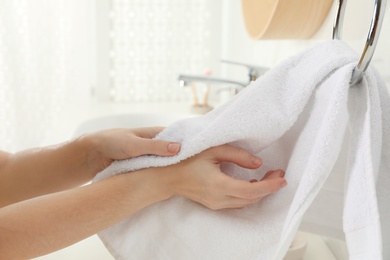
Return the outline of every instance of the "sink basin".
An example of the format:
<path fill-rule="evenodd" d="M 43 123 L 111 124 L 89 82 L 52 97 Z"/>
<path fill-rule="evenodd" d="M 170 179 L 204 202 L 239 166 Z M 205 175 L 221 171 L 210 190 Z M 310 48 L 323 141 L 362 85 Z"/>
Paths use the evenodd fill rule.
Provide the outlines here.
<path fill-rule="evenodd" d="M 115 115 L 110 115 L 96 118 L 88 120 L 82 123 L 73 131 L 72 136 L 76 137 L 86 133 L 101 130 L 113 128 L 134 128 L 156 126 L 167 126 L 178 120 L 190 117 L 194 117 L 194 115 L 186 114 L 113 114 Z"/>

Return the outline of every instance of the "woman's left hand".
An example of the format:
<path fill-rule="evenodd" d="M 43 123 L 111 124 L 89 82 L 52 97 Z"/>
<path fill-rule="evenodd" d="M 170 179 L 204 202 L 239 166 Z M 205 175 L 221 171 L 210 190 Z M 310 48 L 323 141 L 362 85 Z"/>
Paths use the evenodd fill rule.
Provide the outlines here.
<path fill-rule="evenodd" d="M 221 171 L 220 166 L 222 162 L 230 162 L 249 169 L 256 169 L 260 167 L 262 163 L 261 159 L 254 156 L 244 149 L 228 145 L 223 145 L 214 147 L 174 165 L 167 166 L 159 169 L 166 172 L 161 173 L 153 168 L 146 169 L 150 172 L 153 172 L 155 178 L 150 178 L 149 182 L 145 184 L 148 187 L 154 187 L 149 191 L 152 193 L 160 189 L 165 189 L 165 194 L 168 194 L 167 198 L 173 195 L 180 195 L 199 203 L 211 209 L 215 210 L 229 208 L 241 208 L 258 202 L 267 196 L 278 191 L 287 184 L 283 170 L 276 170 L 270 171 L 260 180 L 252 180 L 248 181 L 236 179 L 227 175 Z M 151 181 L 155 179 L 154 183 Z"/>
<path fill-rule="evenodd" d="M 166 141 L 152 139 L 165 128 L 161 127 L 146 127 L 148 128 L 124 129 L 110 129 L 84 135 L 79 139 L 87 140 L 90 146 L 87 162 L 89 166 L 96 173 L 102 170 L 111 164 L 115 160 L 121 160 L 148 154 L 164 156 L 172 156 L 177 154 L 180 150 L 180 144 Z"/>

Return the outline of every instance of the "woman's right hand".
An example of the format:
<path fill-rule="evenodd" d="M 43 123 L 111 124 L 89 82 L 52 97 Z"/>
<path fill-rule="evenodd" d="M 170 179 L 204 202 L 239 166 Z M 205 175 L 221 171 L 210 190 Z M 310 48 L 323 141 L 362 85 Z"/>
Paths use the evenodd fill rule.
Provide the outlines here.
<path fill-rule="evenodd" d="M 260 181 L 254 180 L 248 181 L 236 179 L 227 175 L 221 171 L 220 166 L 221 162 L 231 162 L 248 169 L 255 169 L 260 167 L 262 163 L 261 159 L 252 155 L 243 149 L 227 145 L 223 145 L 217 147 L 211 148 L 193 157 L 187 159 L 177 164 L 166 167 L 167 172 L 161 173 L 160 174 L 166 173 L 170 175 L 170 183 L 166 186 L 175 195 L 180 195 L 197 202 L 211 209 L 215 210 L 227 208 L 241 208 L 258 202 L 266 196 L 279 190 L 287 184 L 284 178 L 284 170 L 269 171 Z"/>

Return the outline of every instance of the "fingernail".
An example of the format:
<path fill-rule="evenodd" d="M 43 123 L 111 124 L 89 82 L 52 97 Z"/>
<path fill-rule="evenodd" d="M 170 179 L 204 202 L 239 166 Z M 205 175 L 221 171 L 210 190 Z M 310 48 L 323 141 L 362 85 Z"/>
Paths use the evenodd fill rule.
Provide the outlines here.
<path fill-rule="evenodd" d="M 258 165 L 262 163 L 262 160 L 260 158 L 253 156 L 252 158 L 252 162 L 254 165 Z"/>
<path fill-rule="evenodd" d="M 178 152 L 178 151 L 180 147 L 180 145 L 176 143 L 169 143 L 168 146 L 168 151 L 172 153 L 174 153 Z"/>
<path fill-rule="evenodd" d="M 280 188 L 282 188 L 286 186 L 287 185 L 287 181 L 285 180 L 280 184 Z"/>
<path fill-rule="evenodd" d="M 281 170 L 277 170 L 279 171 L 279 175 L 280 177 L 284 177 L 285 175 L 285 171 Z"/>
<path fill-rule="evenodd" d="M 275 177 L 277 175 L 279 177 L 283 178 L 285 174 L 285 172 L 283 170 L 279 169 L 277 170 L 272 170 L 272 174 L 275 174 Z"/>

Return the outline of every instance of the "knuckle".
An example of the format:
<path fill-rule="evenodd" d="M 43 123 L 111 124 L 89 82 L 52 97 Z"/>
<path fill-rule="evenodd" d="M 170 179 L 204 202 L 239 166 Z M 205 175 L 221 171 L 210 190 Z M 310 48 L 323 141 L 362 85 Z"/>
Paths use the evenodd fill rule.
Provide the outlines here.
<path fill-rule="evenodd" d="M 158 154 L 163 155 L 167 153 L 167 150 L 164 142 L 160 140 L 147 140 L 147 142 L 151 145 L 147 146 L 149 150 L 148 149 L 147 153 Z"/>
<path fill-rule="evenodd" d="M 159 144 L 161 143 L 155 140 L 151 140 L 151 147 L 153 151 L 157 151 L 159 150 L 161 145 Z"/>

